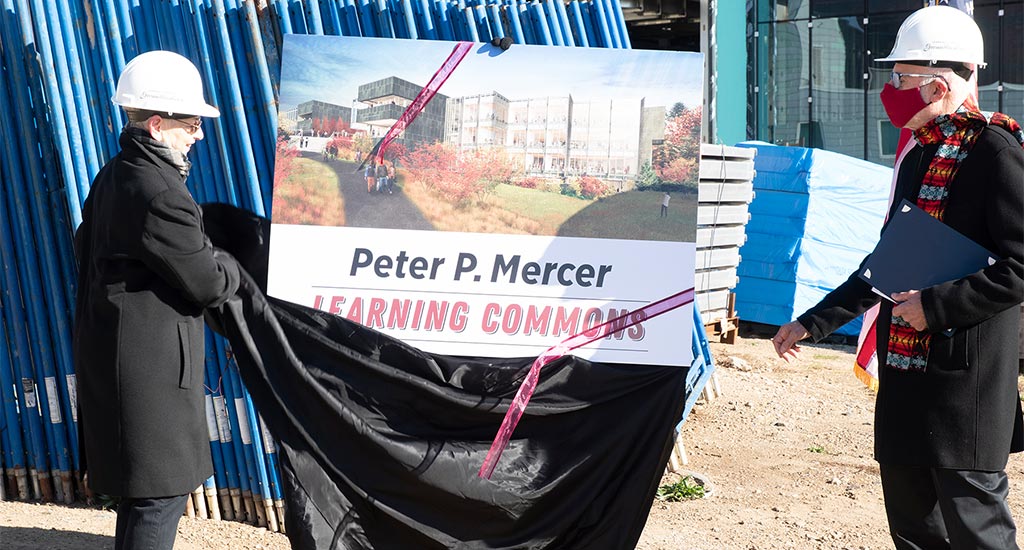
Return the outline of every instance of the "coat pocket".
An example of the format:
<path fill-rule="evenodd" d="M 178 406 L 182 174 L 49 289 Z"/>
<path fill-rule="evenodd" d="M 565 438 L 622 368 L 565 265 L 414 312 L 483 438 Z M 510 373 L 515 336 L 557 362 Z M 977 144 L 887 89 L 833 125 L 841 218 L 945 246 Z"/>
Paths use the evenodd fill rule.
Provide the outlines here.
<path fill-rule="evenodd" d="M 940 352 L 935 358 L 937 365 L 940 369 L 949 371 L 968 370 L 976 361 L 978 332 L 976 327 L 956 330 L 952 336 L 938 335 L 933 335 L 933 349 Z"/>
<path fill-rule="evenodd" d="M 190 339 L 189 327 L 187 322 L 178 322 L 177 326 L 179 339 L 181 363 L 181 369 L 179 379 L 179 387 L 183 389 L 188 389 L 192 387 L 192 351 Z"/>

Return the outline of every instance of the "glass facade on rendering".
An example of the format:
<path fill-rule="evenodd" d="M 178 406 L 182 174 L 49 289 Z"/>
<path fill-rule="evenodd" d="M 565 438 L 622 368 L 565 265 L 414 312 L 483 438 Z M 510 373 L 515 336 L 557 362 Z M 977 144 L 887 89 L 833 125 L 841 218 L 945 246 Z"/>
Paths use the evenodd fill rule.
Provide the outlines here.
<path fill-rule="evenodd" d="M 564 176 L 588 175 L 621 181 L 632 180 L 644 162 L 650 162 L 654 144 L 665 139 L 665 106 L 648 107 L 644 99 L 577 100 L 570 96 L 511 99 L 495 93 L 448 99 L 446 110 L 445 140 L 465 150 L 498 146 L 503 148 L 528 175 Z"/>
<path fill-rule="evenodd" d="M 877 96 L 891 73 L 891 65 L 871 61 L 889 54 L 900 24 L 911 13 L 926 4 L 923 0 L 747 0 L 748 75 L 747 136 L 774 144 L 817 147 L 889 166 L 893 166 L 898 132 L 888 120 Z M 1019 121 L 1024 120 L 1024 0 L 974 0 L 974 16 L 984 36 L 987 67 L 979 71 L 979 100 L 982 110 L 1005 112 Z"/>
<path fill-rule="evenodd" d="M 320 131 L 323 124 L 328 121 L 332 121 L 336 125 L 349 126 L 352 121 L 351 108 L 341 106 L 317 100 L 313 100 L 298 104 L 296 110 L 297 123 L 295 128 L 305 135 L 311 135 L 314 131 L 314 122 L 318 122 L 316 130 Z M 333 128 L 324 133 L 334 132 Z"/>
<path fill-rule="evenodd" d="M 384 136 L 423 89 L 423 87 L 393 76 L 359 85 L 356 99 L 355 122 L 369 128 L 370 135 L 376 138 Z M 444 135 L 444 125 L 447 97 L 442 94 L 435 94 L 419 114 L 400 135 L 399 142 L 411 143 L 428 143 L 441 140 Z"/>

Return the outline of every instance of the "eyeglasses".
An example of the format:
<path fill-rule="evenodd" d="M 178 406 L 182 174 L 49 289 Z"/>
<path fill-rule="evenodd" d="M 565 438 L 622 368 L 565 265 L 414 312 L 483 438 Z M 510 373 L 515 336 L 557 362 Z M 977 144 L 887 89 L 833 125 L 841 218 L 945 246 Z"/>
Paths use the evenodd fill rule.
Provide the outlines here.
<path fill-rule="evenodd" d="M 188 135 L 193 135 L 198 132 L 202 124 L 202 118 L 196 118 L 194 122 L 189 122 L 185 119 L 173 118 L 172 119 L 187 126 L 183 128 Z"/>
<path fill-rule="evenodd" d="M 942 75 L 936 74 L 907 73 L 903 73 L 892 71 L 890 79 L 890 84 L 894 87 L 898 89 L 902 86 L 902 77 L 911 77 L 933 78 L 941 79 L 949 88 L 949 83 Z"/>

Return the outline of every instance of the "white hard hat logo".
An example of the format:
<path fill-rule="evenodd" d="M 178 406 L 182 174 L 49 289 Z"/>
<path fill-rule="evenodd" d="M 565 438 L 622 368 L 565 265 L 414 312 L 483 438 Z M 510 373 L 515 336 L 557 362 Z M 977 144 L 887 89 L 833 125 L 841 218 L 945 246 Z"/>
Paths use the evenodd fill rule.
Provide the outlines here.
<path fill-rule="evenodd" d="M 943 42 L 933 42 L 925 45 L 923 50 L 927 51 L 935 49 L 938 50 L 944 50 L 955 49 L 961 46 L 955 43 Z"/>
<path fill-rule="evenodd" d="M 118 81 L 116 92 L 112 99 L 113 103 L 126 108 L 162 112 L 179 115 L 193 115 L 209 117 L 219 117 L 219 110 L 204 101 L 202 79 L 196 67 L 186 58 L 173 52 L 165 51 L 151 51 L 139 55 L 126 65 Z"/>
<path fill-rule="evenodd" d="M 147 90 L 143 92 L 139 98 L 140 100 L 147 99 L 159 99 L 178 100 L 178 95 L 173 93 L 165 93 L 158 91 Z"/>

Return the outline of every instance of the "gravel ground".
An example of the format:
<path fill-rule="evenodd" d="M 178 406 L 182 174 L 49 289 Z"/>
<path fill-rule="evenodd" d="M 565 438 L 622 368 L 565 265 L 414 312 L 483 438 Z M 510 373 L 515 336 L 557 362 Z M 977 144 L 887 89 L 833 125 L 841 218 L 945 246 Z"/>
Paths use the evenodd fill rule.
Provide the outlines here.
<path fill-rule="evenodd" d="M 684 425 L 681 440 L 690 461 L 684 468 L 709 482 L 713 492 L 704 499 L 676 503 L 654 502 L 638 550 L 766 550 L 771 549 L 874 550 L 892 547 L 887 532 L 876 463 L 871 459 L 873 395 L 852 375 L 852 346 L 807 345 L 798 363 L 789 366 L 776 358 L 767 339 L 739 339 L 735 345 L 712 345 L 722 395 L 708 402 L 699 402 Z M 5 501 L 0 503 L 0 550 L 47 549 L 112 549 L 115 514 L 88 507 Z M 290 547 L 284 535 L 237 522 L 182 518 L 175 550 L 285 550 Z M 1010 479 L 1010 506 L 1016 518 L 1024 518 L 1024 456 L 1013 455 L 1007 468 Z M 667 473 L 665 483 L 679 478 Z"/>

